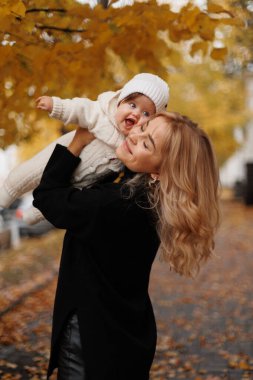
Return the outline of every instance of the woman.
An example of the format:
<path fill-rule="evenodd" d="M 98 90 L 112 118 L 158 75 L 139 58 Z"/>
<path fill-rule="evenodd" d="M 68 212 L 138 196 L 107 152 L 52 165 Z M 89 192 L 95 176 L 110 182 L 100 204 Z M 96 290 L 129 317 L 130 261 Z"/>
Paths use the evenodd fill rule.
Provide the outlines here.
<path fill-rule="evenodd" d="M 148 380 L 156 346 L 156 325 L 148 291 L 150 270 L 158 249 L 173 270 L 182 275 L 193 276 L 198 272 L 200 265 L 211 256 L 214 234 L 218 224 L 218 173 L 212 148 L 209 139 L 205 133 L 187 118 L 176 113 L 159 113 L 144 126 L 133 128 L 126 139 L 116 150 L 117 157 L 122 161 L 126 168 L 124 176 L 108 176 L 89 189 L 77 190 L 70 185 L 71 175 L 80 162 L 79 154 L 87 142 L 87 131 L 79 129 L 68 148 L 57 145 L 46 167 L 40 184 L 34 192 L 34 204 L 55 227 L 67 229 L 64 241 L 54 311 L 51 356 L 48 375 L 58 366 L 58 380 Z"/>

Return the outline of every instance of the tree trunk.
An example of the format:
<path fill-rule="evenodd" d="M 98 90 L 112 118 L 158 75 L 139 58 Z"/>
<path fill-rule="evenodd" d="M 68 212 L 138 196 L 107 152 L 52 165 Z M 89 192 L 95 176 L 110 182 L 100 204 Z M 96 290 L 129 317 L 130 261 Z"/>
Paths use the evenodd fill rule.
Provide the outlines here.
<path fill-rule="evenodd" d="M 105 9 L 109 7 L 109 0 L 99 0 L 97 1 L 99 5 L 100 3 Z"/>

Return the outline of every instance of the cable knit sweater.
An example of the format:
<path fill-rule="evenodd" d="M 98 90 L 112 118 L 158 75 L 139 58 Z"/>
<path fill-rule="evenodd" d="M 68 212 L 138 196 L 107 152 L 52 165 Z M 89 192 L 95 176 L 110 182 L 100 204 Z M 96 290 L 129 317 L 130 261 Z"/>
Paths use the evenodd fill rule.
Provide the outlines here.
<path fill-rule="evenodd" d="M 80 156 L 82 161 L 74 173 L 72 183 L 76 186 L 82 188 L 94 183 L 101 174 L 105 174 L 110 171 L 119 171 L 121 168 L 121 162 L 116 158 L 115 151 L 116 147 L 123 141 L 124 137 L 117 128 L 114 117 L 116 110 L 120 91 L 116 92 L 109 91 L 99 95 L 96 101 L 85 98 L 61 99 L 58 97 L 53 97 L 53 110 L 49 116 L 63 121 L 65 125 L 72 123 L 89 130 L 95 135 L 96 139 L 84 148 Z M 42 174 L 47 162 L 57 143 L 67 147 L 72 140 L 75 130 L 62 136 L 49 145 L 29 160 L 25 161 L 16 167 L 9 173 L 0 190 L 0 206 L 7 207 L 26 192 L 33 190 L 39 184 Z M 34 224 L 43 219 L 43 215 L 33 206 L 23 214 L 27 223 Z"/>

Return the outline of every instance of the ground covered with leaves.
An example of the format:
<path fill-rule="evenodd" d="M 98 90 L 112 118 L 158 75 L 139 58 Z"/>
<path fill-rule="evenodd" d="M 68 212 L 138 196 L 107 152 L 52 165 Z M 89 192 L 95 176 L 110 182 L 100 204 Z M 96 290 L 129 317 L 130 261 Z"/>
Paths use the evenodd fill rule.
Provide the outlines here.
<path fill-rule="evenodd" d="M 195 280 L 183 278 L 169 271 L 168 267 L 157 259 L 153 267 L 150 286 L 150 294 L 153 302 L 158 328 L 158 342 L 156 355 L 152 368 L 150 380 L 186 379 L 191 380 L 234 380 L 253 379 L 253 306 L 252 283 L 253 261 L 253 208 L 246 207 L 238 202 L 224 201 L 222 205 L 223 214 L 221 227 L 216 239 L 216 256 L 207 263 Z M 46 372 L 49 354 L 52 310 L 63 231 L 51 231 L 46 237 L 22 240 L 21 248 L 0 252 L 0 379 L 42 380 L 46 378 Z"/>

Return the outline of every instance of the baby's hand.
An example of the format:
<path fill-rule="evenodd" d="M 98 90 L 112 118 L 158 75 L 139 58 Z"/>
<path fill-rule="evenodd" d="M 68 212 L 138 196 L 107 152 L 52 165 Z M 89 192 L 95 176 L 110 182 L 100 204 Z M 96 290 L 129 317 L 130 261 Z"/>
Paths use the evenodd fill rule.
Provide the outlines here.
<path fill-rule="evenodd" d="M 36 106 L 39 110 L 40 109 L 47 111 L 51 113 L 53 108 L 53 101 L 52 97 L 46 96 L 42 96 L 38 98 L 37 98 L 35 102 L 36 102 Z"/>

